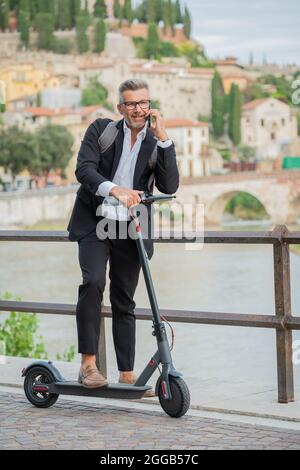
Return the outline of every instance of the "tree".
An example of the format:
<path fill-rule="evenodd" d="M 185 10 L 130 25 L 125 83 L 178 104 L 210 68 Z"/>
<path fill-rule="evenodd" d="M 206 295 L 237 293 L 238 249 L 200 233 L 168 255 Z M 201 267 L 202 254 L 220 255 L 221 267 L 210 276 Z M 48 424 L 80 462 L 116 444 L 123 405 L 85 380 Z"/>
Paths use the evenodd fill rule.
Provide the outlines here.
<path fill-rule="evenodd" d="M 97 22 L 95 28 L 95 43 L 94 52 L 99 53 L 103 52 L 105 48 L 106 34 L 106 25 L 103 19 L 101 17 Z"/>
<path fill-rule="evenodd" d="M 38 46 L 40 49 L 51 50 L 53 49 L 55 39 L 53 34 L 54 30 L 54 16 L 49 13 L 39 13 L 36 18 L 36 26 L 38 34 Z"/>
<path fill-rule="evenodd" d="M 74 28 L 76 25 L 76 17 L 81 15 L 81 1 L 79 0 L 69 0 L 69 4 L 70 18 L 71 27 Z"/>
<path fill-rule="evenodd" d="M 94 16 L 100 18 L 107 18 L 107 10 L 105 0 L 96 0 L 94 7 Z"/>
<path fill-rule="evenodd" d="M 148 36 L 146 42 L 145 40 L 144 49 L 144 54 L 145 58 L 152 59 L 158 59 L 160 55 L 160 50 L 161 44 L 159 36 L 157 30 L 157 25 L 154 23 L 150 23 L 148 27 Z"/>
<path fill-rule="evenodd" d="M 19 4 L 18 13 L 18 23 L 20 34 L 20 39 L 27 49 L 28 48 L 30 36 L 30 31 L 29 33 L 30 25 L 30 9 L 28 0 L 21 0 Z"/>
<path fill-rule="evenodd" d="M 71 6 L 69 1 L 63 0 L 58 0 L 57 19 L 57 28 L 62 30 L 66 30 L 71 28 L 72 23 L 71 12 Z"/>
<path fill-rule="evenodd" d="M 93 77 L 90 81 L 88 87 L 84 89 L 82 93 L 81 104 L 82 106 L 99 105 L 111 110 L 113 109 L 112 105 L 107 101 L 108 96 L 108 92 L 106 88 L 98 81 L 97 77 Z"/>
<path fill-rule="evenodd" d="M 77 46 L 79 54 L 83 53 L 88 52 L 89 48 L 89 40 L 87 35 L 88 19 L 84 16 L 78 16 L 76 20 L 76 34 Z"/>
<path fill-rule="evenodd" d="M 32 134 L 19 129 L 17 126 L 13 126 L 7 129 L 1 129 L 0 134 L 0 166 L 2 166 L 6 172 L 11 174 L 13 182 L 14 187 L 16 178 L 21 172 L 25 170 L 28 160 L 32 154 L 33 144 Z"/>
<path fill-rule="evenodd" d="M 45 179 L 46 185 L 47 183 L 50 171 L 54 171 L 64 178 L 65 176 L 65 171 L 73 154 L 72 149 L 74 142 L 74 140 L 71 134 L 65 127 L 58 125 L 46 125 L 38 130 L 35 136 L 36 142 L 36 151 L 41 163 L 40 165 L 40 169 Z"/>
<path fill-rule="evenodd" d="M 187 7 L 185 7 L 185 11 L 183 19 L 184 31 L 185 35 L 189 40 L 191 36 L 192 23 L 190 13 Z"/>
<path fill-rule="evenodd" d="M 121 20 L 121 19 L 123 16 L 122 6 L 120 4 L 120 0 L 114 0 L 113 7 L 113 12 L 114 18 Z"/>
<path fill-rule="evenodd" d="M 123 12 L 123 18 L 127 20 L 129 24 L 131 24 L 133 20 L 133 16 L 132 5 L 131 0 L 126 0 L 124 1 Z"/>
<path fill-rule="evenodd" d="M 224 91 L 222 79 L 219 73 L 215 72 L 212 82 L 212 90 L 211 94 L 212 104 L 212 126 L 215 137 L 221 137 L 224 133 L 224 128 L 225 124 L 224 119 L 224 111 L 225 113 L 224 104 Z"/>
<path fill-rule="evenodd" d="M 241 138 L 241 104 L 242 106 L 241 93 L 239 87 L 233 83 L 231 87 L 230 93 L 229 106 L 229 122 L 228 133 L 230 138 L 235 146 L 239 145 Z"/>
<path fill-rule="evenodd" d="M 182 23 L 183 21 L 181 10 L 180 0 L 176 0 L 175 7 L 175 22 L 178 23 Z"/>
<path fill-rule="evenodd" d="M 0 0 L 0 28 L 3 32 L 4 31 L 8 28 L 8 22 L 9 4 L 9 0 Z"/>

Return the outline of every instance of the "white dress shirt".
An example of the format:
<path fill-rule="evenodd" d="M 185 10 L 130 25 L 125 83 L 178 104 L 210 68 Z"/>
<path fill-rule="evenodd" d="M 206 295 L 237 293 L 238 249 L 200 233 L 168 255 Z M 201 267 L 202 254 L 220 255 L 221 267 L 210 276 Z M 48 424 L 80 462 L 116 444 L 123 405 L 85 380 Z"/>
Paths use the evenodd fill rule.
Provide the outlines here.
<path fill-rule="evenodd" d="M 116 186 L 120 186 L 133 189 L 133 180 L 136 162 L 139 154 L 142 142 L 145 139 L 147 130 L 148 122 L 145 125 L 142 130 L 138 133 L 136 141 L 131 149 L 131 130 L 127 125 L 124 119 L 123 130 L 124 128 L 124 138 L 122 154 L 115 174 L 112 183 L 111 181 L 107 181 L 99 185 L 96 195 L 104 197 L 108 197 L 112 188 Z M 112 206 L 107 204 L 104 199 L 102 207 L 102 216 L 110 219 L 119 220 L 130 220 L 128 213 L 128 209 L 120 203 L 118 206 Z M 158 140 L 158 146 L 164 148 L 169 147 L 172 143 L 171 139 L 164 142 Z"/>

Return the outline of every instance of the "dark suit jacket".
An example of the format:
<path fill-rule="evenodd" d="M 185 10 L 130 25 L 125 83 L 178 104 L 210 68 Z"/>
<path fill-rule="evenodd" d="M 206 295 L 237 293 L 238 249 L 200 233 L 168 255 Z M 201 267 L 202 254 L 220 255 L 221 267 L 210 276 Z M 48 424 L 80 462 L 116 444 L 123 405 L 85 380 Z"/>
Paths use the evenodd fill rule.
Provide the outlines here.
<path fill-rule="evenodd" d="M 96 228 L 99 219 L 96 215 L 97 208 L 103 202 L 104 198 L 95 195 L 100 184 L 106 181 L 112 181 L 117 169 L 122 153 L 124 137 L 123 120 L 118 123 L 119 132 L 114 143 L 104 154 L 100 155 L 98 139 L 111 119 L 97 119 L 88 127 L 79 151 L 75 173 L 77 179 L 81 185 L 78 191 L 71 217 L 67 228 L 70 241 L 78 241 Z M 173 144 L 165 149 L 158 147 L 158 157 L 154 171 L 155 185 L 160 192 L 167 194 L 173 194 L 177 191 L 179 184 L 179 175 L 176 160 L 175 146 Z M 152 132 L 147 128 L 146 138 L 142 142 L 135 168 L 133 190 L 147 190 L 149 178 L 153 172 L 149 166 L 148 162 L 157 141 Z M 149 259 L 153 256 L 153 239 L 144 239 L 145 246 Z M 153 221 L 149 214 L 149 223 L 150 229 Z M 153 190 L 153 182 L 151 190 Z"/>

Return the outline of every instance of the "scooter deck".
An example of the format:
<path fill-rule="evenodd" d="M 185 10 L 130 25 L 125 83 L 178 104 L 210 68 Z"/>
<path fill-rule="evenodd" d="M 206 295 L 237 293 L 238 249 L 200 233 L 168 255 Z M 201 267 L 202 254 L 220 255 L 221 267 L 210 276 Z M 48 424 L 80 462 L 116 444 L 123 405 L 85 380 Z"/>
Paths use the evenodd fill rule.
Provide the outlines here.
<path fill-rule="evenodd" d="M 106 397 L 121 399 L 138 399 L 143 397 L 144 393 L 152 388 L 152 387 L 148 385 L 142 386 L 136 386 L 128 384 L 113 383 L 101 388 L 87 388 L 75 381 L 64 381 L 60 382 L 55 382 L 46 386 L 50 387 L 49 388 L 49 392 L 61 395 L 77 395 L 84 396 L 101 397 L 105 398 Z"/>

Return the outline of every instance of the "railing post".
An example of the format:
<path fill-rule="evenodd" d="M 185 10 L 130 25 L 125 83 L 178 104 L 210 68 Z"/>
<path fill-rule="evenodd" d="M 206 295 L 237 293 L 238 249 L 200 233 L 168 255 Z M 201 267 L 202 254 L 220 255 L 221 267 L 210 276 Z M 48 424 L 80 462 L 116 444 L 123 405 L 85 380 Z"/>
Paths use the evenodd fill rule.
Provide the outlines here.
<path fill-rule="evenodd" d="M 289 244 L 282 241 L 282 236 L 288 232 L 288 228 L 284 225 L 277 225 L 272 232 L 277 234 L 279 239 L 273 246 L 274 264 L 275 305 L 275 311 L 276 317 L 280 318 L 284 325 L 284 320 L 292 316 L 291 309 L 290 263 Z M 294 401 L 294 386 L 293 373 L 292 350 L 292 330 L 284 327 L 276 330 L 277 365 L 278 385 L 278 403 L 288 403 Z"/>
<path fill-rule="evenodd" d="M 107 368 L 106 347 L 105 326 L 105 320 L 103 316 L 104 315 L 101 315 L 100 326 L 100 333 L 98 347 L 98 351 L 96 357 L 96 364 L 98 368 L 105 377 L 107 378 Z"/>

